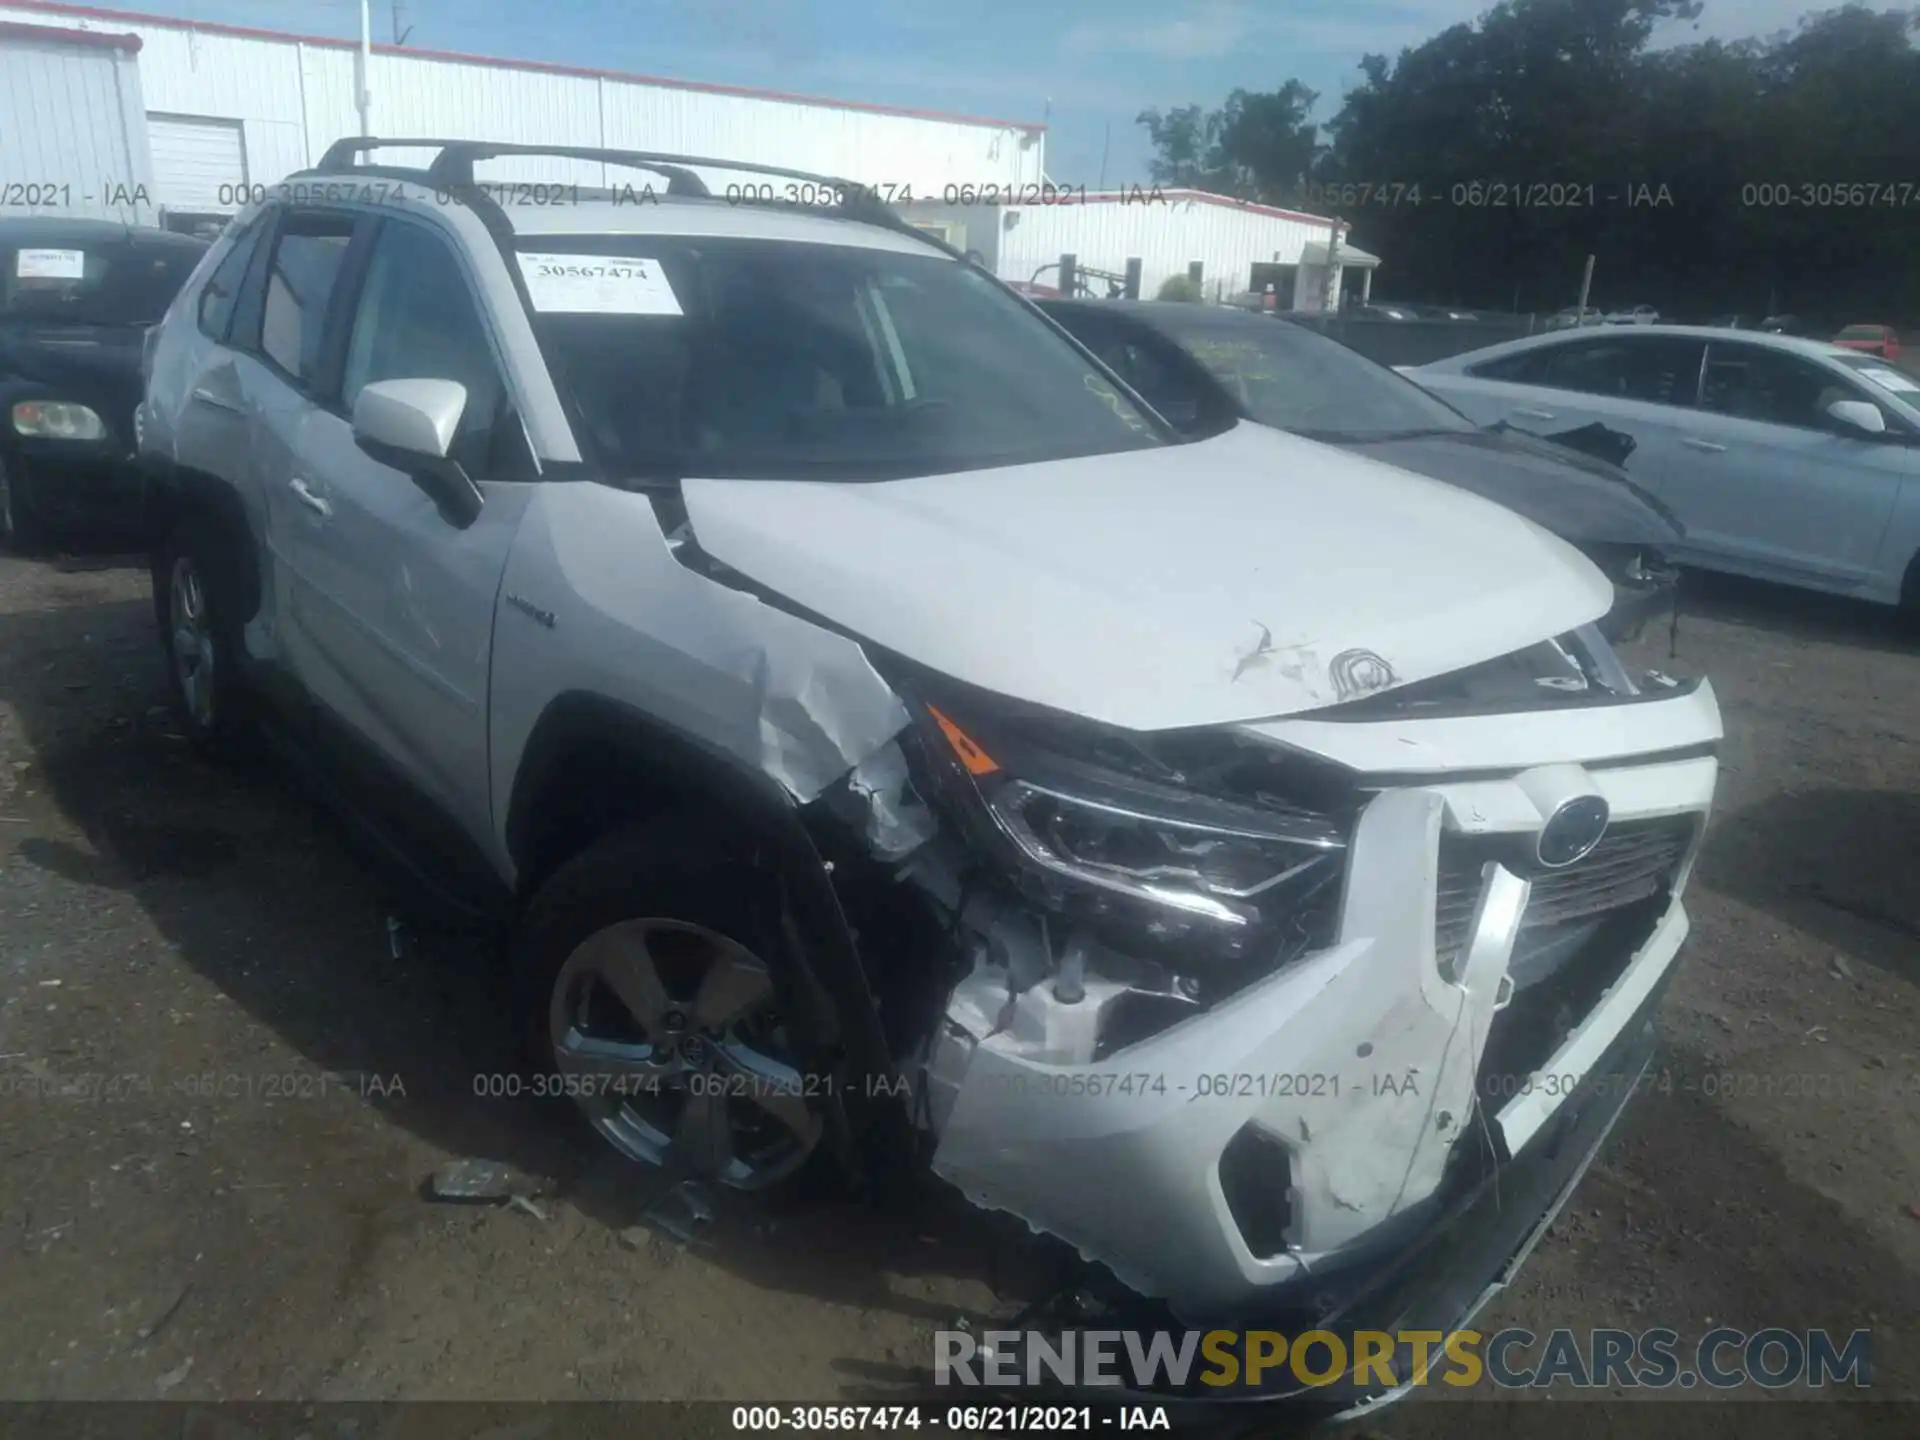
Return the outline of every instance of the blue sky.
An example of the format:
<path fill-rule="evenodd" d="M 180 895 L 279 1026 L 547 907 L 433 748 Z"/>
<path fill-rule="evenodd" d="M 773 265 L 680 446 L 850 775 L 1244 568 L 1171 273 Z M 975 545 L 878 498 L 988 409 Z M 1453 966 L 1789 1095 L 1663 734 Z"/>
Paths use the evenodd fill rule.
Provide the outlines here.
<path fill-rule="evenodd" d="M 1107 184 L 1146 182 L 1149 145 L 1135 118 L 1143 108 L 1218 103 L 1234 88 L 1269 89 L 1295 77 L 1321 93 L 1318 119 L 1334 113 L 1363 53 L 1394 54 L 1486 9 L 1486 0 L 1119 0 L 1074 4 L 1034 0 L 502 0 L 400 0 L 400 21 L 415 45 L 1022 120 L 1048 121 L 1047 169 L 1057 182 L 1097 184 L 1104 152 Z M 126 9 L 348 37 L 358 34 L 358 0 L 131 0 Z M 1709 0 L 1699 25 L 1674 27 L 1665 41 L 1771 33 L 1824 6 L 1823 0 Z M 374 40 L 392 36 L 392 0 L 372 0 Z"/>

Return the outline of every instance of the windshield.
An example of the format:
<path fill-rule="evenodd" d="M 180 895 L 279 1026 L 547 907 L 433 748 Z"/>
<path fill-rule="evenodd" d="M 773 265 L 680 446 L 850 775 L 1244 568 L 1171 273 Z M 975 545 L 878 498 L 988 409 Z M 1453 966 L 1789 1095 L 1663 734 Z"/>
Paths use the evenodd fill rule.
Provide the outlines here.
<path fill-rule="evenodd" d="M 1843 329 L 1837 338 L 1841 340 L 1880 340 L 1884 338 L 1884 327 L 1877 325 L 1852 325 Z"/>
<path fill-rule="evenodd" d="M 1159 423 L 1121 395 L 1078 351 L 986 276 L 944 256 L 875 248 L 720 237 L 536 237 L 519 241 L 542 348 L 588 440 L 605 464 L 623 474 L 648 477 L 892 479 L 1119 452 L 1167 443 Z"/>
<path fill-rule="evenodd" d="M 1920 408 L 1920 378 L 1877 358 L 1837 349 L 1829 355 L 1833 362 L 1877 386 L 1881 390 L 1893 395 L 1910 407 Z"/>
<path fill-rule="evenodd" d="M 4 246 L 0 253 L 0 317 L 88 325 L 136 326 L 157 323 L 199 260 L 201 252 L 187 247 L 149 248 L 120 242 L 94 245 Z"/>
<path fill-rule="evenodd" d="M 1167 332 L 1233 392 L 1253 419 L 1265 424 L 1321 440 L 1379 440 L 1438 432 L 1461 433 L 1477 429 L 1471 421 L 1412 382 L 1335 341 L 1297 326 L 1271 320 L 1233 326 L 1167 322 Z"/>

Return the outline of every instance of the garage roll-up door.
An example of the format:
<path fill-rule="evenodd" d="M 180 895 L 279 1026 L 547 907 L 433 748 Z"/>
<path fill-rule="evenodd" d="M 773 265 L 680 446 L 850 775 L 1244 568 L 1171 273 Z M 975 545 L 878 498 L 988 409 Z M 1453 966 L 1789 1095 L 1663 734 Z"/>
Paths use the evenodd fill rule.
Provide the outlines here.
<path fill-rule="evenodd" d="M 239 209 L 247 179 L 240 122 L 153 114 L 148 115 L 148 129 L 155 181 L 155 202 L 173 211 L 230 212 Z"/>

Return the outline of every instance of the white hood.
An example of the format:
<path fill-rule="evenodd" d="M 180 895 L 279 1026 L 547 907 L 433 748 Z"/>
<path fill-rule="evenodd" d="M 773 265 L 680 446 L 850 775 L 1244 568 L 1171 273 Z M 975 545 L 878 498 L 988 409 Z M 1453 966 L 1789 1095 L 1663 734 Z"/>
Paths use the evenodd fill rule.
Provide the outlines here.
<path fill-rule="evenodd" d="M 688 480 L 683 487 L 694 534 L 705 552 L 773 591 L 888 649 L 984 689 L 1138 731 L 1263 719 L 1310 711 L 1368 691 L 1430 678 L 1515 650 L 1599 618 L 1613 602 L 1610 582 L 1574 549 L 1529 521 L 1478 497 L 1393 467 L 1258 426 L 1244 425 L 1210 441 L 1092 458 L 878 483 Z"/>

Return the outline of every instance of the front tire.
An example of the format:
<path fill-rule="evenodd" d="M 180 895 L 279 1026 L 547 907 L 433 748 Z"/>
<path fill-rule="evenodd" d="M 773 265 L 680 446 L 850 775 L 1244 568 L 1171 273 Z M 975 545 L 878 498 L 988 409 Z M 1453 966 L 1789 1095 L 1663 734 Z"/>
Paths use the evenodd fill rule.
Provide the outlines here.
<path fill-rule="evenodd" d="M 243 758 L 251 738 L 251 704 L 239 667 L 242 621 L 232 576 L 231 560 L 215 526 L 197 517 L 184 520 L 173 530 L 156 555 L 153 572 L 155 605 L 173 705 L 190 742 L 206 757 L 225 762 Z"/>
<path fill-rule="evenodd" d="M 590 1133 L 620 1154 L 673 1180 L 700 1179 L 744 1191 L 788 1191 L 823 1156 L 824 1119 L 801 1069 L 770 962 L 777 944 L 767 877 L 678 816 L 671 821 L 606 837 L 563 866 L 535 893 L 514 933 L 511 950 L 515 987 L 542 1093 L 565 1096 Z"/>

